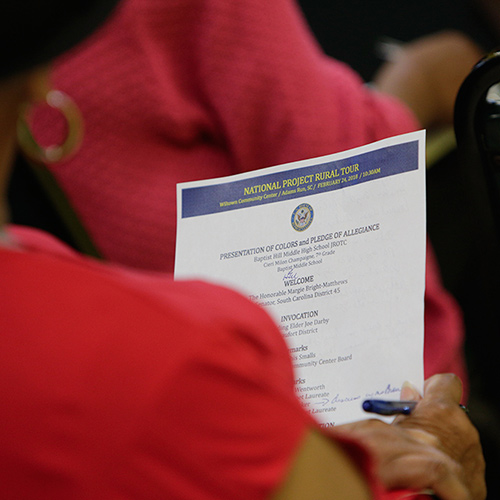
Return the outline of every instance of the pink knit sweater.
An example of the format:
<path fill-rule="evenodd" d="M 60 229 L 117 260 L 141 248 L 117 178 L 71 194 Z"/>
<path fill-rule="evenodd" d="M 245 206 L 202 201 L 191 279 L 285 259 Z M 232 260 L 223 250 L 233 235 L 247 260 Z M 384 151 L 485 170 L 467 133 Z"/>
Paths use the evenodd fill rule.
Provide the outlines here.
<path fill-rule="evenodd" d="M 322 53 L 292 0 L 125 0 L 112 21 L 75 52 L 68 55 L 55 66 L 54 85 L 72 95 L 83 112 L 86 123 L 86 134 L 81 150 L 74 158 L 53 167 L 53 171 L 67 192 L 102 253 L 111 260 L 146 269 L 173 270 L 176 220 L 175 186 L 178 182 L 226 175 L 339 151 L 416 129 L 418 125 L 409 111 L 398 102 L 368 89 L 356 74 L 343 64 L 328 58 Z M 426 373 L 452 370 L 462 375 L 460 318 L 454 304 L 442 289 L 430 254 L 429 259 L 426 321 L 429 352 L 439 349 L 426 357 Z M 47 116 L 42 129 L 54 130 L 53 119 Z"/>
<path fill-rule="evenodd" d="M 143 268 L 173 270 L 175 231 L 175 186 L 178 182 L 226 175 L 343 150 L 417 128 L 414 119 L 401 105 L 367 90 L 358 77 L 345 66 L 327 58 L 321 53 L 291 0 L 126 0 L 114 20 L 78 51 L 61 61 L 55 69 L 54 85 L 74 97 L 84 114 L 86 131 L 83 147 L 76 157 L 55 167 L 54 171 L 73 201 L 104 255 L 116 261 Z"/>

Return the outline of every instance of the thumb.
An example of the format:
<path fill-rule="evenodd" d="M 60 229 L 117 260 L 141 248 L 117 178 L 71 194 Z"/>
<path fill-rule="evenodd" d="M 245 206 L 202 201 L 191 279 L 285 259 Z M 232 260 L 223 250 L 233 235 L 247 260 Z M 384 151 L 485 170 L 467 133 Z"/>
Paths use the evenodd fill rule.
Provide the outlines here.
<path fill-rule="evenodd" d="M 402 386 L 400 398 L 402 400 L 417 401 L 421 401 L 422 397 L 419 392 L 414 385 L 407 381 L 405 381 Z"/>
<path fill-rule="evenodd" d="M 462 384 L 460 379 L 455 375 L 451 373 L 443 374 L 434 375 L 427 379 L 424 384 L 424 396 L 426 400 L 437 399 L 443 400 L 444 399 L 449 399 L 457 403 L 460 402 L 462 395 Z"/>

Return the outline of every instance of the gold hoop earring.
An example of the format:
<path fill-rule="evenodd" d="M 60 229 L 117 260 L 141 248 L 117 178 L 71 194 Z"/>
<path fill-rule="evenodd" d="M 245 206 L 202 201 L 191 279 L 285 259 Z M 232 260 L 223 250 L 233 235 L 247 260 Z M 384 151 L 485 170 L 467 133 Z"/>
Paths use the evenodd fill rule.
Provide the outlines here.
<path fill-rule="evenodd" d="M 18 143 L 25 154 L 31 159 L 39 163 L 51 164 L 66 159 L 75 153 L 81 144 L 83 136 L 83 120 L 79 109 L 76 104 L 68 95 L 61 91 L 57 90 L 52 90 L 47 93 L 45 101 L 47 105 L 59 111 L 64 117 L 67 123 L 67 132 L 66 137 L 62 144 L 44 147 L 39 144 L 34 137 L 30 128 L 28 119 L 32 110 L 33 105 L 27 105 L 21 113 L 18 119 L 17 128 Z"/>

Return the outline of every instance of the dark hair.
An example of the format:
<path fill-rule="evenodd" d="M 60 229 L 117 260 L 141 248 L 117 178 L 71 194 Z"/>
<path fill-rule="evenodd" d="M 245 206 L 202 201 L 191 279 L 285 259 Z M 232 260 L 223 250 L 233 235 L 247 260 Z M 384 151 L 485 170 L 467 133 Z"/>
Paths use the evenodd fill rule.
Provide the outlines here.
<path fill-rule="evenodd" d="M 85 38 L 99 26 L 109 15 L 118 0 L 3 0 L 0 9 L 0 79 L 8 77 L 48 62 L 72 47 Z"/>

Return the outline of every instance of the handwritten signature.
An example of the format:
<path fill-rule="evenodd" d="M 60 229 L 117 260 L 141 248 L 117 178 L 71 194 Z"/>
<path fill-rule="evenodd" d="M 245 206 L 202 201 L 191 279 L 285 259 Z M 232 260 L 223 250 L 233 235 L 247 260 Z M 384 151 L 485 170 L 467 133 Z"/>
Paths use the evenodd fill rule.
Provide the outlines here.
<path fill-rule="evenodd" d="M 296 279 L 298 276 L 296 272 L 295 273 L 293 269 L 291 269 L 283 276 L 283 280 L 289 280 Z"/>
<path fill-rule="evenodd" d="M 360 395 L 345 396 L 341 396 L 337 393 L 333 398 L 323 398 L 313 403 L 317 405 L 322 407 L 333 404 L 339 404 L 352 402 L 361 399 Z M 365 394 L 364 398 L 369 398 L 378 397 L 394 393 L 400 392 L 402 388 L 398 387 L 394 387 L 389 383 L 384 389 L 378 390 L 374 392 Z"/>
<path fill-rule="evenodd" d="M 380 390 L 376 390 L 375 392 L 371 393 L 367 393 L 366 396 L 368 398 L 372 398 L 401 392 L 401 387 L 394 387 L 389 383 L 384 389 Z"/>
<path fill-rule="evenodd" d="M 333 404 L 349 403 L 350 402 L 359 400 L 361 397 L 360 395 L 350 396 L 345 396 L 341 397 L 338 393 L 334 398 L 324 398 L 314 403 L 314 404 L 322 406 Z"/>

